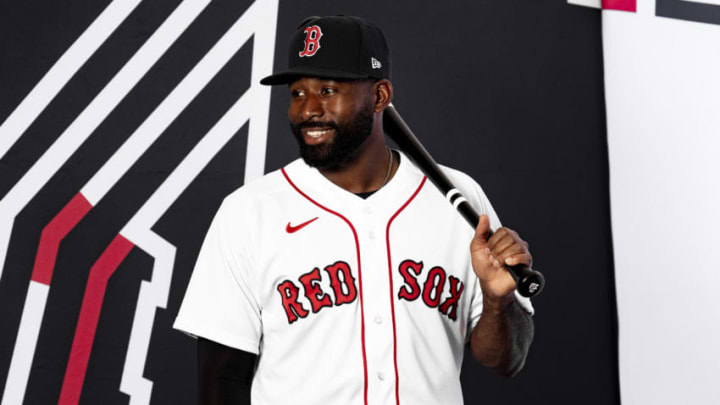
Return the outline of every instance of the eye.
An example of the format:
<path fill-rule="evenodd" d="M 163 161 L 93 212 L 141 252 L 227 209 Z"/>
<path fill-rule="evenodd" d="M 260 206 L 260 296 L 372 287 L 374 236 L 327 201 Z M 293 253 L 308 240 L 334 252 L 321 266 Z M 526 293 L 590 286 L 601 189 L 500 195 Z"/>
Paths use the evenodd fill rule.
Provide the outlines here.
<path fill-rule="evenodd" d="M 325 87 L 321 89 L 321 94 L 326 95 L 331 95 L 336 93 L 337 91 L 335 88 L 331 87 Z"/>
<path fill-rule="evenodd" d="M 304 96 L 305 93 L 301 90 L 297 89 L 292 89 L 291 88 L 290 93 L 291 98 L 296 98 Z"/>

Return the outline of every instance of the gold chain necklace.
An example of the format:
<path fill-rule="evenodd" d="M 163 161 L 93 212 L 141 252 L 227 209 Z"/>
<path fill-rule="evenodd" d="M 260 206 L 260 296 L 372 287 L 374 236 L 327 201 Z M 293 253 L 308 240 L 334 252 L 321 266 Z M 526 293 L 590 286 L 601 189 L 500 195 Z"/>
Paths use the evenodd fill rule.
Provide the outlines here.
<path fill-rule="evenodd" d="M 387 149 L 389 153 L 389 163 L 387 172 L 383 182 L 381 186 L 381 188 L 386 185 L 386 184 L 389 179 L 392 170 L 393 160 L 393 154 L 390 148 L 388 147 Z"/>

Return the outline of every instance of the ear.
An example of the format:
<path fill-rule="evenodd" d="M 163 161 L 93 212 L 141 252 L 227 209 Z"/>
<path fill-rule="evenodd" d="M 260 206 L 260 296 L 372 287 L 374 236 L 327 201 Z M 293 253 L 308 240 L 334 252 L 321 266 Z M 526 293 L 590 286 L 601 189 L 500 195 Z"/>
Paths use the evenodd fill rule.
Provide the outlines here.
<path fill-rule="evenodd" d="M 392 84 L 389 80 L 385 79 L 381 79 L 374 83 L 375 107 L 374 111 L 377 113 L 382 111 L 392 102 L 393 94 L 393 88 Z"/>

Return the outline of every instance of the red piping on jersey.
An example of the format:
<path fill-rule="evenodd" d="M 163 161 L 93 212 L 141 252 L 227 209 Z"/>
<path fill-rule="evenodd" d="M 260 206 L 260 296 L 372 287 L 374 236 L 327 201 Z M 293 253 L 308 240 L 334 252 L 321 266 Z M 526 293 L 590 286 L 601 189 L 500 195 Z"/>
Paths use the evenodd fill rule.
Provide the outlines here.
<path fill-rule="evenodd" d="M 390 292 L 390 297 L 393 332 L 393 357 L 395 372 L 395 382 L 396 404 L 400 405 L 399 392 L 399 378 L 397 358 L 397 349 L 396 326 L 394 306 L 394 296 L 393 277 L 391 253 L 389 235 L 391 225 L 394 220 L 410 203 L 416 196 L 422 188 L 426 181 L 427 177 L 425 175 L 417 189 L 412 195 L 389 220 L 386 229 L 386 238 Z"/>
<path fill-rule="evenodd" d="M 358 266 L 358 274 L 360 301 L 361 313 L 361 339 L 363 360 L 364 372 L 364 401 L 365 405 L 368 403 L 367 397 L 368 389 L 368 376 L 366 355 L 365 340 L 364 312 L 363 301 L 362 275 L 361 270 L 361 263 L 359 241 L 356 230 L 350 221 L 342 215 L 320 204 L 311 198 L 296 186 L 289 177 L 284 168 L 281 168 L 281 171 L 288 183 L 300 194 L 312 203 L 322 209 L 340 218 L 347 223 L 352 231 L 355 241 Z"/>

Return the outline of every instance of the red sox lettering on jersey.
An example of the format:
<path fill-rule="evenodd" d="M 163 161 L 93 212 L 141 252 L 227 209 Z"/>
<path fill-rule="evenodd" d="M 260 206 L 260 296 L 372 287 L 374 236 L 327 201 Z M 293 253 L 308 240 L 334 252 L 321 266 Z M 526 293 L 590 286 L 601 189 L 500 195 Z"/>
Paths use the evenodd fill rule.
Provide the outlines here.
<path fill-rule="evenodd" d="M 338 261 L 334 264 L 325 267 L 324 269 L 328 276 L 335 297 L 334 304 L 328 294 L 323 292 L 319 284 L 321 277 L 319 269 L 315 268 L 310 272 L 300 276 L 299 281 L 304 289 L 306 298 L 310 301 L 312 313 L 317 313 L 324 307 L 338 306 L 355 301 L 357 294 L 355 280 L 348 264 L 342 261 Z M 294 323 L 298 318 L 305 318 L 309 313 L 299 300 L 299 288 L 292 280 L 285 280 L 277 286 L 277 290 L 280 294 L 283 306 L 288 318 L 288 323 Z"/>
<path fill-rule="evenodd" d="M 320 40 L 323 35 L 321 29 L 318 25 L 314 25 L 306 28 L 305 29 L 306 36 L 304 44 L 304 49 L 298 53 L 300 57 L 310 57 L 316 54 L 316 53 L 320 48 Z"/>
<path fill-rule="evenodd" d="M 451 275 L 448 278 L 446 272 L 442 267 L 436 266 L 429 270 L 422 288 L 422 300 L 429 308 L 437 308 L 442 313 L 446 315 L 454 322 L 457 318 L 457 309 L 460 298 L 464 289 L 464 284 L 457 278 Z M 405 285 L 401 287 L 398 293 L 398 298 L 410 301 L 416 300 L 421 295 L 421 290 L 417 278 L 423 269 L 423 263 L 410 260 L 404 260 L 399 267 L 399 271 L 405 281 Z M 440 304 L 442 291 L 447 278 L 450 282 L 449 291 L 449 295 L 442 304 Z"/>
<path fill-rule="evenodd" d="M 421 275 L 423 268 L 423 263 L 407 259 L 400 263 L 398 270 L 404 280 L 404 285 L 400 286 L 397 294 L 398 298 L 410 302 L 414 301 L 422 295 L 422 301 L 430 308 L 436 308 L 454 322 L 457 318 L 457 309 L 464 287 L 464 283 L 452 275 L 448 277 L 444 268 L 438 266 L 432 267 L 427 273 L 421 287 L 417 277 Z M 304 291 L 304 296 L 310 304 L 310 309 L 314 315 L 325 307 L 331 307 L 354 302 L 357 296 L 356 278 L 352 274 L 350 267 L 347 262 L 339 261 L 324 268 L 330 281 L 331 288 L 335 299 L 321 289 L 320 282 L 322 278 L 320 271 L 317 267 L 311 271 L 300 276 L 298 280 Z M 297 284 L 290 280 L 284 280 L 277 287 L 289 324 L 307 316 L 311 313 L 303 304 L 300 298 L 300 289 Z M 441 302 L 446 279 L 449 280 L 449 295 Z"/>

